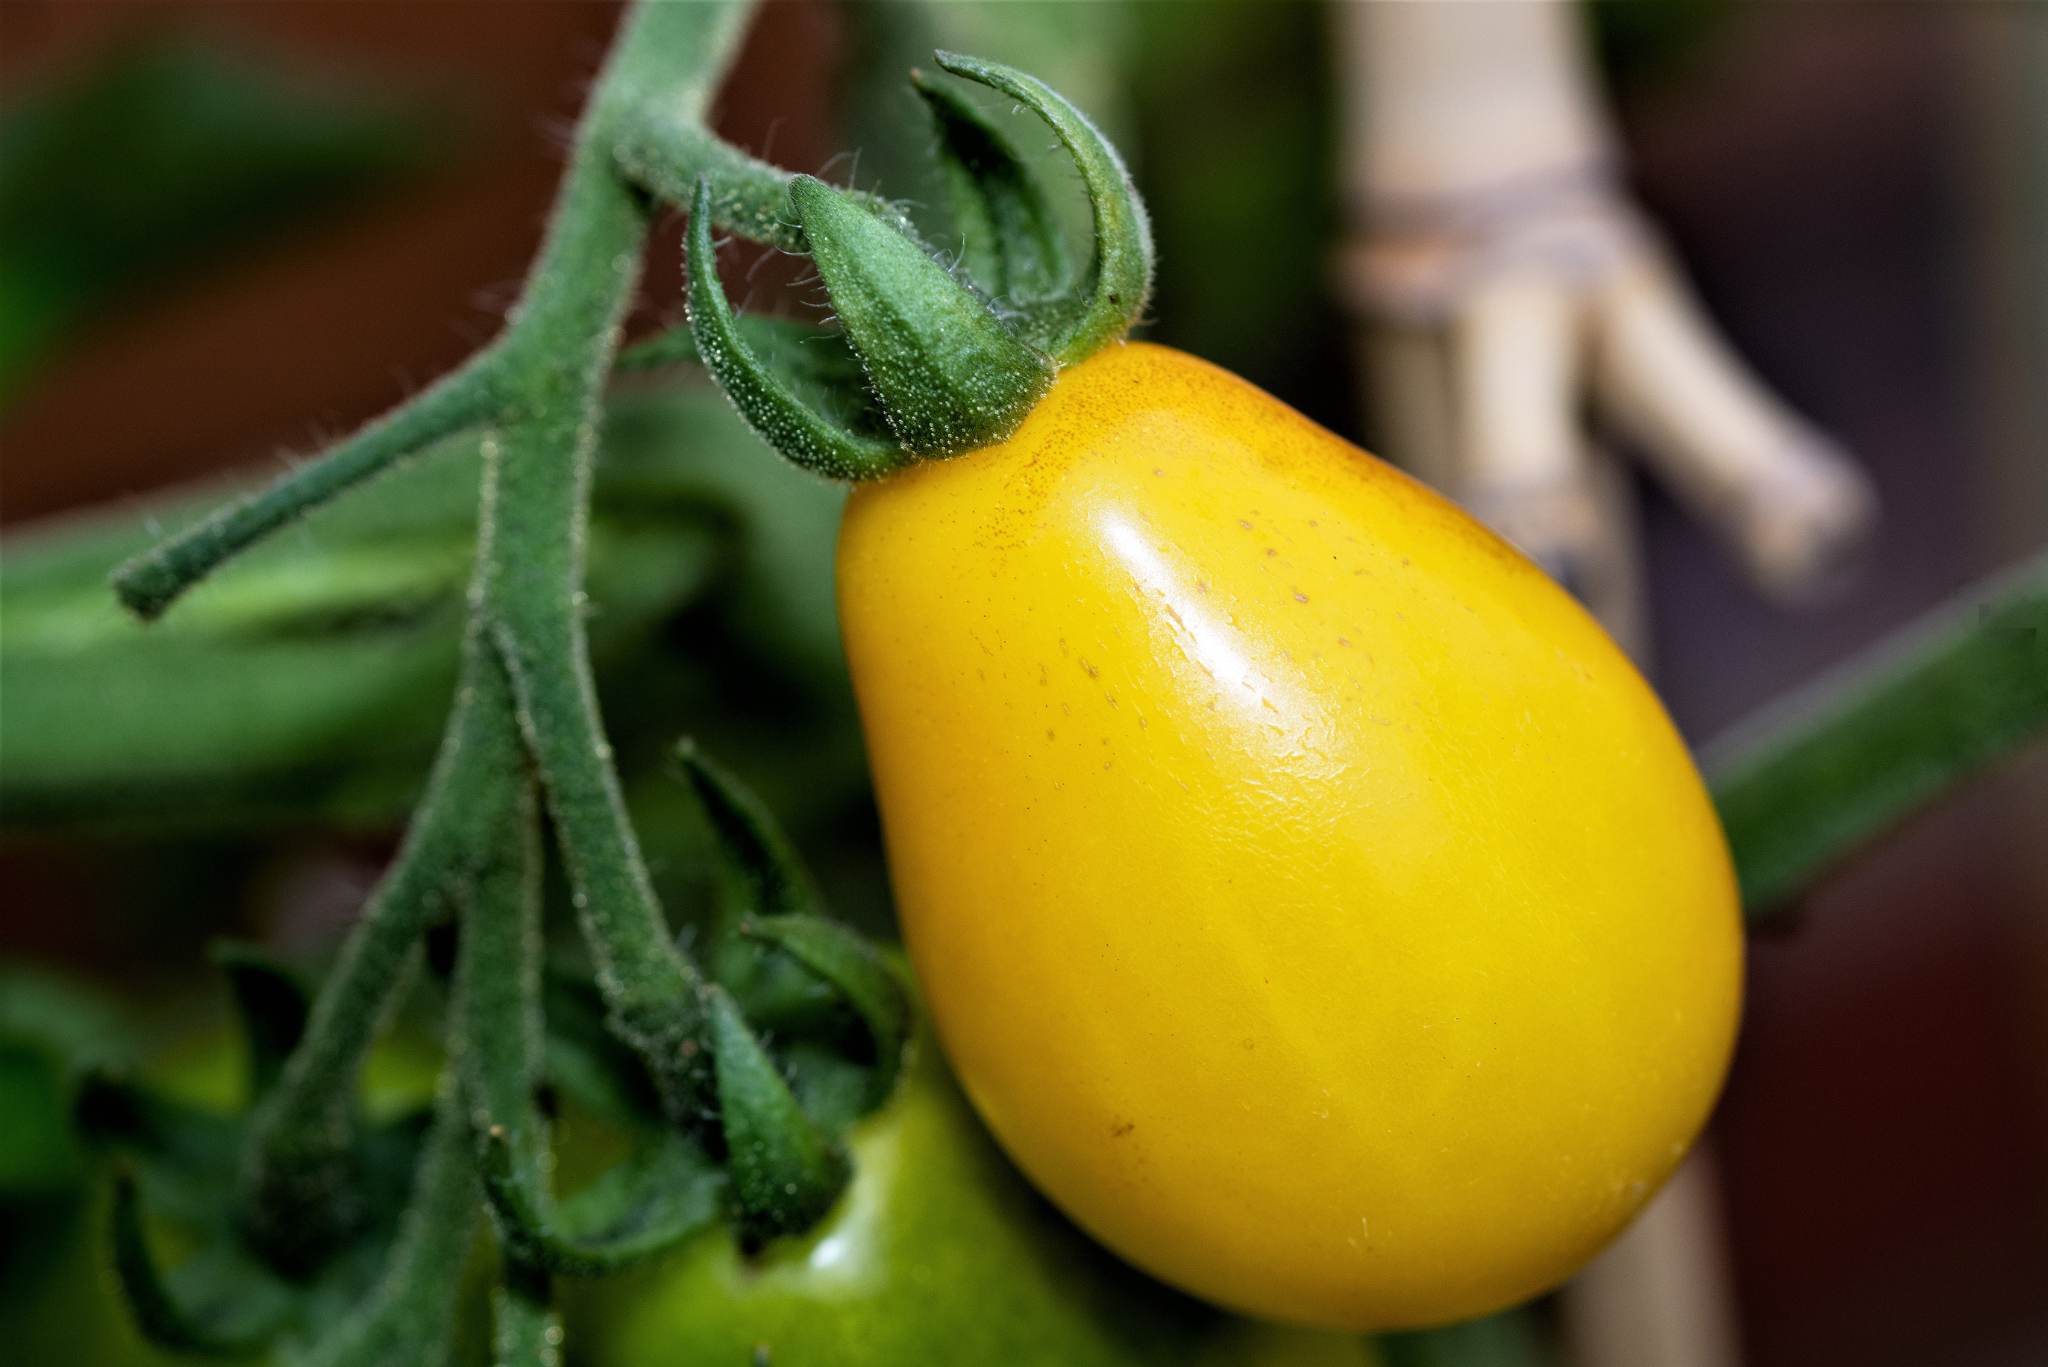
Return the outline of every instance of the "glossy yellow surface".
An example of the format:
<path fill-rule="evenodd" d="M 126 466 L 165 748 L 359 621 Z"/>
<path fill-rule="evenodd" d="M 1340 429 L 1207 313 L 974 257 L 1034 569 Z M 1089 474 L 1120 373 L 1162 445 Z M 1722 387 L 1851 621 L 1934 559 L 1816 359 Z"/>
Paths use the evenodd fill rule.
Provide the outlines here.
<path fill-rule="evenodd" d="M 1201 1296 L 1256 1314 L 1350 1329 L 1431 1324 L 1482 1313 L 1557 1284 L 1620 1229 L 1676 1164 L 1709 1112 L 1727 1063 L 1739 1008 L 1741 937 L 1733 878 L 1716 818 L 1688 756 L 1648 686 L 1585 613 L 1522 558 L 1441 498 L 1227 373 L 1162 347 L 1116 346 L 1069 372 L 1008 443 L 862 487 L 850 501 L 838 550 L 842 622 L 876 777 L 903 929 L 943 1044 L 975 1105 L 1020 1166 L 1078 1222 L 1133 1262 Z"/>

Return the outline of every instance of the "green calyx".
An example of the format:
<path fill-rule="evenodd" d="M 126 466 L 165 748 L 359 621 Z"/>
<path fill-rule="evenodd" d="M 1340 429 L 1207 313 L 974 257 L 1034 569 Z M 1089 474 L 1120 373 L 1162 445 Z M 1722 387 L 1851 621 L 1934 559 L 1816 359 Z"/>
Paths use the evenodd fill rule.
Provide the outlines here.
<path fill-rule="evenodd" d="M 700 182 L 693 200 L 688 269 L 692 348 L 756 432 L 792 462 L 832 479 L 879 478 L 918 461 L 954 456 L 1001 441 L 1015 431 L 1061 370 L 1122 336 L 1139 316 L 1148 297 L 1153 257 L 1148 218 L 1119 156 L 1089 120 L 1043 82 L 1007 66 L 941 52 L 941 68 L 1006 96 L 1040 116 L 1072 160 L 1090 200 L 1095 246 L 1086 269 L 1074 275 L 1039 175 L 996 126 L 958 95 L 914 74 L 913 80 L 935 121 L 959 246 L 957 264 L 944 260 L 890 207 L 801 175 L 789 181 L 789 207 L 861 372 L 861 383 L 804 376 L 755 342 L 768 334 L 740 327 L 717 279 L 711 230 L 717 212 L 708 181 Z"/>
<path fill-rule="evenodd" d="M 959 94 L 915 70 L 911 82 L 932 117 L 939 140 L 940 163 L 961 252 L 961 267 L 1000 303 L 1026 306 L 1054 298 L 1069 285 L 1070 261 L 1044 188 L 1003 132 Z"/>
<path fill-rule="evenodd" d="M 845 1151 L 804 1111 L 777 1063 L 752 1032 L 732 998 L 715 986 L 710 995 L 711 1040 L 716 1060 L 718 1104 L 730 1175 L 732 1215 L 743 1242 L 758 1244 L 776 1236 L 805 1230 L 820 1218 L 841 1193 L 851 1173 Z"/>
<path fill-rule="evenodd" d="M 982 299 L 950 274 L 904 231 L 889 223 L 846 194 L 808 176 L 798 176 L 789 196 L 835 310 L 865 371 L 883 415 L 903 448 L 917 457 L 941 457 L 980 447 L 1011 434 L 1052 382 L 1055 364 L 1006 325 Z"/>
<path fill-rule="evenodd" d="M 1149 299 L 1154 257 L 1149 217 L 1121 158 L 1100 130 L 1081 112 L 1041 80 L 1002 64 L 942 51 L 935 56 L 941 69 L 1007 96 L 1032 111 L 1049 126 L 1074 163 L 1089 198 L 1094 236 L 1094 253 L 1085 274 L 1059 297 L 1047 348 L 1061 366 L 1072 365 L 1125 334 L 1142 313 Z"/>
<path fill-rule="evenodd" d="M 767 363 L 743 334 L 717 276 L 708 180 L 700 181 L 693 202 L 687 244 L 687 290 L 689 321 L 695 350 L 708 371 L 754 431 L 792 463 L 827 478 L 854 481 L 887 475 L 907 462 L 894 442 L 853 429 L 804 401 L 787 375 Z"/>

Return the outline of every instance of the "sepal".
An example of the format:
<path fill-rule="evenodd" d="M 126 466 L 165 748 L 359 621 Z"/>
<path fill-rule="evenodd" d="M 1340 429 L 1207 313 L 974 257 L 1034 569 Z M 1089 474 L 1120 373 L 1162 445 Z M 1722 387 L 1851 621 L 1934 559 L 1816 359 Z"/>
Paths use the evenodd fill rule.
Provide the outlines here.
<path fill-rule="evenodd" d="M 909 460 L 895 442 L 863 433 L 807 404 L 789 382 L 763 361 L 741 331 L 717 275 L 708 182 L 700 179 L 690 218 L 687 253 L 689 325 L 696 351 L 715 381 L 754 431 L 793 464 L 827 478 L 848 481 L 877 478 L 902 467 Z"/>
<path fill-rule="evenodd" d="M 675 1131 L 644 1137 L 632 1154 L 569 1199 L 549 1203 L 538 1188 L 534 1165 L 520 1158 L 518 1145 L 505 1125 L 492 1123 L 480 1134 L 480 1167 L 484 1191 L 500 1234 L 513 1261 L 557 1274 L 604 1275 L 666 1251 L 713 1223 L 719 1213 L 720 1174 L 698 1146 Z"/>
<path fill-rule="evenodd" d="M 675 751 L 689 787 L 714 841 L 714 873 L 729 908 L 743 915 L 772 916 L 816 914 L 823 905 L 818 890 L 782 829 L 763 802 L 726 769 L 703 753 L 693 740 L 680 740 Z"/>
<path fill-rule="evenodd" d="M 1006 137 L 992 122 L 950 89 L 913 70 L 912 83 L 934 121 L 938 137 L 937 153 L 961 247 L 961 268 L 1000 304 L 1021 308 L 1050 299 L 1066 288 L 1071 267 L 1058 224 L 1039 178 Z"/>
<path fill-rule="evenodd" d="M 286 1293 L 265 1271 L 250 1262 L 221 1257 L 218 1245 L 169 1273 L 162 1269 L 150 1247 L 144 1219 L 143 1200 L 135 1173 L 124 1168 L 115 1175 L 110 1214 L 112 1263 L 137 1329 L 151 1344 L 174 1351 L 221 1356 L 245 1355 L 262 1346 L 283 1322 L 290 1304 Z"/>
<path fill-rule="evenodd" d="M 743 1241 L 755 1245 L 782 1234 L 801 1232 L 819 1220 L 841 1193 L 851 1173 L 846 1153 L 804 1112 L 772 1056 L 755 1036 L 731 997 L 715 985 L 708 991 L 721 1124 L 726 1144 L 735 1222 Z"/>
<path fill-rule="evenodd" d="M 1071 299 L 1051 326 L 1045 345 L 1061 366 L 1075 363 L 1110 342 L 1120 339 L 1141 316 L 1149 298 L 1154 256 L 1149 217 L 1119 153 L 1089 119 L 1043 81 L 1009 66 L 942 50 L 934 55 L 941 69 L 1010 97 L 1039 116 L 1050 127 L 1073 161 L 1089 198 L 1094 238 L 1091 260 Z"/>
<path fill-rule="evenodd" d="M 876 212 L 868 203 L 806 175 L 793 178 L 789 196 L 834 310 L 862 364 L 884 418 L 905 450 L 920 458 L 944 457 L 990 445 L 1012 433 L 1051 384 L 1056 368 L 1051 358 L 1025 341 L 981 297 L 938 262 L 899 223 Z"/>
<path fill-rule="evenodd" d="M 873 1070 L 865 1091 L 863 1110 L 877 1105 L 891 1093 L 903 1062 L 911 1030 L 911 1006 L 903 983 L 886 959 L 869 942 L 845 925 L 813 916 L 784 916 L 752 919 L 741 924 L 742 935 L 774 945 L 830 985 L 853 1010 L 867 1030 L 873 1049 Z"/>

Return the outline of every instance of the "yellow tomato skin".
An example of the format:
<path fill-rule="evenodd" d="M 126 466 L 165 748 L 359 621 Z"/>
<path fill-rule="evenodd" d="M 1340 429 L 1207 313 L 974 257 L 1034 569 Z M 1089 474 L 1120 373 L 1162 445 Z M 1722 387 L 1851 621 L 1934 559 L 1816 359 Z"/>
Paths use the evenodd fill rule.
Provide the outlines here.
<path fill-rule="evenodd" d="M 1445 500 L 1229 374 L 1171 349 L 1127 343 L 1071 369 L 1007 443 L 862 486 L 849 502 L 837 554 L 842 625 L 875 775 L 902 927 L 942 1042 L 972 1100 L 1017 1163 L 1076 1221 L 1132 1262 L 1197 1295 L 1252 1314 L 1349 1330 L 1430 1325 L 1480 1314 L 1555 1286 L 1615 1235 L 1677 1163 L 1708 1114 L 1727 1066 L 1740 1004 L 1741 930 L 1730 860 L 1706 792 L 1656 697 L 1599 627 L 1540 571 Z"/>

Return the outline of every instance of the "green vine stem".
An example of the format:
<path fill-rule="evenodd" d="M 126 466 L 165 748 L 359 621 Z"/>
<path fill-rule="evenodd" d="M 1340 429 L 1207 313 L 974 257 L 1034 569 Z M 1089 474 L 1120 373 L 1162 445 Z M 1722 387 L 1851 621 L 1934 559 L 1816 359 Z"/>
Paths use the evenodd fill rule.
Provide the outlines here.
<path fill-rule="evenodd" d="M 482 463 L 477 538 L 455 697 L 428 784 L 398 855 L 309 1010 L 256 1011 L 258 1098 L 240 1137 L 228 1242 L 304 1291 L 258 1307 L 273 1330 L 320 1298 L 315 1288 L 386 1231 L 396 1199 L 364 1177 L 387 1169 L 392 1137 L 365 1135 L 355 1091 L 360 1072 L 432 925 L 453 922 L 459 951 L 441 1104 L 415 1171 L 412 1207 L 386 1248 L 385 1274 L 309 1360 L 337 1363 L 431 1358 L 479 1189 L 495 1214 L 503 1257 L 494 1301 L 502 1360 L 551 1361 L 561 1338 L 548 1283 L 556 1272 L 604 1272 L 676 1242 L 710 1218 L 718 1186 L 705 1154 L 723 1155 L 726 1204 L 742 1237 L 757 1241 L 809 1227 L 838 1197 L 849 1171 L 837 1134 L 813 1117 L 735 998 L 709 983 L 670 931 L 637 843 L 597 701 L 586 621 L 585 561 L 596 446 L 608 381 L 618 371 L 745 351 L 751 345 L 829 407 L 894 422 L 886 392 L 877 415 L 857 387 L 887 346 L 949 385 L 939 354 L 861 314 L 852 344 L 810 328 L 733 321 L 711 346 L 703 325 L 619 357 L 619 332 L 636 287 L 656 197 L 693 200 L 692 304 L 702 305 L 715 224 L 788 248 L 815 247 L 798 215 L 838 216 L 837 240 L 881 240 L 958 336 L 1025 358 L 1018 396 L 978 392 L 973 404 L 1017 418 L 1050 379 L 1050 363 L 1012 336 L 974 288 L 950 275 L 889 205 L 796 178 L 717 140 L 703 117 L 751 8 L 747 0 L 642 4 L 630 12 L 587 107 L 542 248 L 501 334 L 449 377 L 316 460 L 121 566 L 113 579 L 119 599 L 145 620 L 276 529 L 459 431 L 475 430 Z M 630 1048 L 653 1088 L 661 1121 L 605 1179 L 558 1204 L 548 1193 L 548 1124 L 534 1103 L 546 1051 L 539 931 L 540 812 L 546 810 L 611 1034 Z M 885 963 L 855 937 L 779 897 L 749 908 L 747 955 L 766 955 L 845 998 L 872 1036 L 875 1057 L 858 1104 L 880 1104 L 901 1060 L 905 1008 Z M 783 881 L 808 886 L 766 815 L 726 779 L 700 766 L 731 837 L 781 860 Z M 228 1306 L 186 1308 L 177 1289 L 138 1261 L 130 1282 L 162 1300 L 158 1320 L 203 1334 Z M 947 388 L 927 416 L 950 446 L 974 444 L 979 428 L 954 418 Z M 251 965 L 237 980 L 261 1007 L 276 984 Z M 130 1245 L 143 1259 L 139 1207 L 129 1194 Z M 859 274 L 859 264 L 838 257 L 827 274 Z"/>
<path fill-rule="evenodd" d="M 1967 777 L 2048 729 L 2048 557 L 2038 558 L 1994 580 L 1772 708 L 1712 747 L 1703 758 L 1737 863 L 1747 914 L 1760 921 L 1784 910 L 1839 862 Z"/>
<path fill-rule="evenodd" d="M 309 1033 L 252 1144 L 252 1208 L 261 1220 L 326 1239 L 345 1180 L 346 1135 L 336 1111 L 371 1042 L 404 956 L 448 896 L 444 880 L 488 844 L 475 828 L 518 765 L 517 747 L 530 751 L 555 821 L 615 1019 L 630 1040 L 648 1050 L 679 1109 L 703 1093 L 702 1068 L 696 1064 L 695 974 L 668 935 L 626 815 L 591 683 L 582 582 L 591 462 L 602 394 L 622 317 L 637 281 L 649 209 L 637 190 L 617 177 L 608 150 L 611 127 L 659 104 L 675 117 L 699 121 L 740 34 L 749 6 L 739 3 L 651 4 L 633 11 L 587 113 L 546 240 L 503 337 L 456 377 L 505 399 L 485 444 L 486 475 L 468 641 L 457 705 L 436 771 L 403 852 L 318 1000 Z M 203 526 L 157 553 L 185 576 L 159 585 L 164 601 L 219 562 L 178 548 L 229 544 Z M 263 497 L 280 506 L 347 483 L 316 464 Z M 379 467 L 358 459 L 344 466 L 349 481 L 366 477 Z M 402 452 L 381 446 L 386 464 Z"/>
<path fill-rule="evenodd" d="M 428 924 L 452 910 L 453 882 L 481 841 L 475 824 L 487 815 L 518 761 L 518 744 L 497 672 L 477 667 L 489 658 L 474 628 L 465 647 L 464 681 L 414 825 L 315 999 L 305 1033 L 252 1120 L 243 1183 L 254 1242 L 285 1267 L 316 1260 L 350 1232 L 357 1221 L 353 1084 L 406 975 L 405 968 Z"/>
<path fill-rule="evenodd" d="M 470 1131 L 459 1086 L 451 1075 L 442 1080 L 426 1145 L 416 1171 L 413 1195 L 401 1228 L 367 1304 L 357 1308 L 338 1330 L 298 1359 L 297 1367 L 354 1367 L 372 1363 L 394 1367 L 437 1367 L 448 1360 L 448 1345 L 453 1334 L 463 1272 L 478 1214 L 475 1168 L 470 1151 Z"/>
<path fill-rule="evenodd" d="M 122 603 L 146 621 L 159 616 L 184 590 L 239 553 L 319 505 L 389 467 L 399 459 L 485 420 L 500 408 L 497 352 L 488 348 L 396 410 L 357 432 L 317 461 L 286 474 L 261 491 L 221 509 L 181 535 L 134 558 L 115 570 L 113 583 Z"/>
<path fill-rule="evenodd" d="M 583 560 L 594 441 L 621 320 L 636 285 L 651 208 L 640 188 L 619 176 L 614 135 L 627 128 L 696 128 L 702 136 L 667 151 L 738 165 L 701 131 L 704 111 L 742 30 L 748 4 L 645 4 L 631 13 L 588 107 L 545 242 L 503 334 L 452 376 L 312 463 L 121 568 L 115 589 L 139 615 L 154 616 L 236 551 L 461 426 L 487 427 L 477 558 L 459 690 L 433 774 L 404 845 L 315 1002 L 304 1036 L 250 1125 L 242 1196 L 251 1243 L 279 1268 L 305 1271 L 336 1247 L 362 1218 L 354 1175 L 354 1082 L 427 924 L 450 913 L 489 856 L 502 805 L 529 760 L 555 824 L 615 1028 L 645 1054 L 679 1118 L 709 1097 L 696 972 L 673 943 L 639 854 L 598 713 L 584 626 Z M 763 173 L 751 162 L 726 202 L 739 205 Z"/>

